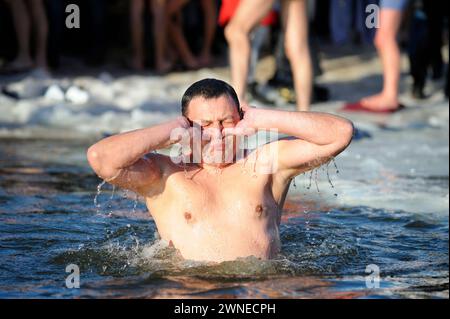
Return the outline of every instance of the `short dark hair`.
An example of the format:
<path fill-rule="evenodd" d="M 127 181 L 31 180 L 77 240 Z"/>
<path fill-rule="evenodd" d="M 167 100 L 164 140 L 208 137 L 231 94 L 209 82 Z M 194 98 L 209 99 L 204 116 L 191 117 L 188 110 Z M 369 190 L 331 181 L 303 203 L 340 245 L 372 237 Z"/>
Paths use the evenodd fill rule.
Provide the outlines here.
<path fill-rule="evenodd" d="M 202 97 L 206 99 L 212 99 L 221 97 L 225 95 L 232 99 L 237 109 L 239 114 L 242 119 L 242 112 L 240 106 L 239 100 L 235 91 L 232 86 L 225 82 L 220 80 L 214 79 L 203 79 L 193 84 L 187 89 L 182 98 L 181 107 L 182 116 L 186 116 L 190 102 L 196 97 Z"/>

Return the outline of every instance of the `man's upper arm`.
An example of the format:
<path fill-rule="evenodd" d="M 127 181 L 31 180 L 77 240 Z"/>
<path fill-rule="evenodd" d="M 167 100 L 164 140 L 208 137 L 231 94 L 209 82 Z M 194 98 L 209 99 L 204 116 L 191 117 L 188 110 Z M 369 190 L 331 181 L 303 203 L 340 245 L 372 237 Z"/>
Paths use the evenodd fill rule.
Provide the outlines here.
<path fill-rule="evenodd" d="M 282 175 L 289 179 L 302 173 L 313 169 L 326 163 L 343 151 L 348 145 L 348 144 L 338 142 L 325 145 L 320 145 L 312 143 L 296 138 L 291 138 L 289 139 L 282 139 L 276 142 L 278 154 L 277 155 L 277 173 Z"/>
<path fill-rule="evenodd" d="M 157 154 L 148 154 L 140 159 L 129 167 L 120 169 L 115 176 L 107 181 L 108 182 L 119 187 L 131 190 L 145 197 L 153 196 L 161 192 L 163 187 L 163 182 L 162 180 L 165 162 L 166 164 L 165 156 Z"/>

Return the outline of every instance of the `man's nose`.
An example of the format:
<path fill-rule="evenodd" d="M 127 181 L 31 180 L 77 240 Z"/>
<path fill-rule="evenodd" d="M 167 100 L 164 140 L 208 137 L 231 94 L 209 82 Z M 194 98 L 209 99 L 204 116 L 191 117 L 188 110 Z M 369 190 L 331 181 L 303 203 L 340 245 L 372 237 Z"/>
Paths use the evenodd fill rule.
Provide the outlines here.
<path fill-rule="evenodd" d="M 215 137 L 222 137 L 222 131 L 224 128 L 224 127 L 221 122 L 217 122 L 213 124 L 212 128 L 214 129 L 214 133 Z"/>

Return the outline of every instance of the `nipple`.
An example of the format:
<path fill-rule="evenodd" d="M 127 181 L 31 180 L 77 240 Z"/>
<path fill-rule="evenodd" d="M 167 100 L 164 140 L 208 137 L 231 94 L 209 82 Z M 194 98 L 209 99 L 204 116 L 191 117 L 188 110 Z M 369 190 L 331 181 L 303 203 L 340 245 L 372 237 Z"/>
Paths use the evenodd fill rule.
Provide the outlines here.
<path fill-rule="evenodd" d="M 264 209 L 263 210 L 262 204 L 261 206 L 260 204 L 256 206 L 255 211 L 257 216 L 260 217 L 261 217 Z"/>
<path fill-rule="evenodd" d="M 191 223 L 192 218 L 192 214 L 189 212 L 185 212 L 184 215 L 185 220 L 189 223 L 190 221 Z"/>

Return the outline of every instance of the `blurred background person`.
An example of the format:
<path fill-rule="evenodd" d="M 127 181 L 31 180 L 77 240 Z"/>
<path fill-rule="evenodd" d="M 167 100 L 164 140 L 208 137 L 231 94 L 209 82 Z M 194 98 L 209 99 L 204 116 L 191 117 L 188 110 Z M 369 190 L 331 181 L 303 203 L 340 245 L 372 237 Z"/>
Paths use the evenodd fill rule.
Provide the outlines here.
<path fill-rule="evenodd" d="M 269 92 L 274 89 L 278 91 L 279 95 L 287 102 L 292 103 L 296 103 L 296 96 L 294 88 L 294 81 L 291 66 L 286 56 L 284 42 L 284 34 L 281 33 L 276 44 L 275 53 L 276 66 L 274 75 L 268 82 L 266 88 Z M 317 15 L 318 9 L 316 0 L 309 0 L 308 2 L 309 32 L 308 38 L 311 55 L 311 59 L 313 68 L 313 85 L 311 103 L 324 102 L 329 99 L 329 93 L 328 89 L 314 83 L 315 78 L 322 75 L 323 73 L 320 63 L 319 37 L 315 30 L 315 26 Z"/>
<path fill-rule="evenodd" d="M 285 34 L 285 42 L 286 54 L 290 62 L 294 76 L 295 90 L 297 94 L 297 108 L 300 112 L 309 110 L 311 100 L 312 82 L 312 66 L 309 49 L 308 40 L 308 17 L 306 0 L 282 0 L 281 11 L 283 30 Z M 236 90 L 240 100 L 244 103 L 246 102 L 246 85 L 249 69 L 249 65 L 251 53 L 250 33 L 272 9 L 275 2 L 274 0 L 247 0 L 240 2 L 236 12 L 225 30 L 225 34 L 230 47 L 230 57 L 232 84 Z"/>
<path fill-rule="evenodd" d="M 448 11 L 445 2 L 439 1 L 428 1 L 423 0 L 416 1 L 410 31 L 409 55 L 410 63 L 410 70 L 413 80 L 412 94 L 414 98 L 423 99 L 427 97 L 424 91 L 427 77 L 431 69 L 432 80 L 439 80 L 443 77 L 444 71 L 444 62 L 442 52 L 445 24 L 445 20 L 448 20 Z M 448 68 L 447 70 L 447 77 L 444 89 L 446 95 L 448 98 Z"/>
<path fill-rule="evenodd" d="M 330 30 L 332 42 L 337 45 L 345 45 L 352 44 L 355 40 L 361 43 L 366 44 L 373 43 L 374 33 L 373 29 L 367 28 L 365 25 L 365 21 L 367 13 L 365 11 L 366 7 L 371 4 L 377 4 L 378 0 L 330 0 L 330 13 L 329 17 L 330 21 Z"/>
<path fill-rule="evenodd" d="M 216 30 L 216 9 L 216 3 L 212 0 L 199 0 L 203 14 L 204 30 L 203 43 L 201 51 L 198 57 L 194 55 L 184 34 L 183 21 L 183 8 L 193 0 L 168 0 L 167 11 L 169 18 L 169 23 L 168 25 L 171 39 L 173 43 L 173 48 L 176 49 L 176 53 L 179 57 L 186 68 L 193 69 L 210 66 L 212 62 L 212 58 L 211 51 Z"/>
<path fill-rule="evenodd" d="M 257 65 L 260 57 L 261 51 L 271 34 L 271 29 L 278 23 L 279 12 L 273 8 L 250 33 L 250 40 L 251 50 L 248 70 L 247 85 L 251 97 L 258 100 L 263 103 L 268 104 L 276 103 L 274 101 L 267 98 L 265 93 L 258 89 L 259 85 L 255 77 Z M 235 13 L 238 6 L 241 0 L 227 0 L 222 2 L 219 14 L 219 25 L 225 28 Z"/>
<path fill-rule="evenodd" d="M 94 66 L 100 65 L 104 62 L 105 54 L 105 42 L 106 32 L 105 34 L 106 22 L 107 0 L 97 0 L 93 1 L 85 0 L 81 2 L 87 7 L 86 14 L 81 15 L 81 19 L 85 18 L 85 20 L 80 23 L 84 23 L 86 33 L 85 35 L 88 41 L 89 47 L 85 53 L 86 57 L 85 59 L 88 64 Z"/>
<path fill-rule="evenodd" d="M 155 70 L 159 73 L 167 73 L 171 68 L 171 64 L 165 59 L 167 44 L 167 30 L 166 7 L 166 0 L 130 0 L 130 26 L 132 46 L 132 54 L 131 67 L 136 71 L 142 71 L 145 67 L 144 38 L 144 17 L 143 17 L 146 1 L 148 4 L 152 13 L 153 23 L 153 31 L 155 54 Z"/>
<path fill-rule="evenodd" d="M 408 0 L 380 0 L 379 27 L 377 30 L 374 43 L 376 47 L 383 66 L 383 88 L 381 93 L 365 98 L 358 102 L 353 104 L 348 104 L 345 109 L 351 111 L 356 111 L 379 112 L 383 113 L 388 112 L 394 112 L 403 108 L 398 99 L 398 95 L 400 74 L 400 50 L 397 41 L 397 35 L 401 25 L 403 12 L 408 3 Z"/>
<path fill-rule="evenodd" d="M 47 56 L 47 46 L 48 24 L 43 0 L 5 0 L 10 10 L 16 34 L 17 44 L 17 54 L 14 60 L 4 67 L 3 72 L 16 72 L 27 71 L 31 69 L 35 69 L 39 71 L 48 72 Z M 31 50 L 31 46 L 32 32 L 34 43 L 34 57 L 32 57 Z"/>

